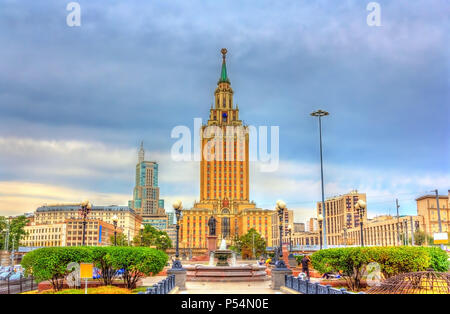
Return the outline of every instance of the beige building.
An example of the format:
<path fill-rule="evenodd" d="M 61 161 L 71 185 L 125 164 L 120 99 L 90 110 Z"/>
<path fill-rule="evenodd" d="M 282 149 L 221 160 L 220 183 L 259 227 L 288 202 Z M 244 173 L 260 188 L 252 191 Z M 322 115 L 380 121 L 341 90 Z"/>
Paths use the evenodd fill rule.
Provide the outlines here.
<path fill-rule="evenodd" d="M 37 225 L 33 225 L 25 226 L 24 230 L 28 233 L 21 241 L 21 245 L 27 247 L 53 247 L 76 246 L 82 246 L 83 228 L 83 219 L 68 219 L 62 223 L 56 223 Z M 85 237 L 85 244 L 88 246 L 105 246 L 112 245 L 110 237 L 114 235 L 114 226 L 99 220 L 88 219 L 86 224 Z M 123 229 L 117 228 L 117 233 L 121 233 Z"/>
<path fill-rule="evenodd" d="M 425 195 L 416 199 L 417 208 L 417 212 L 419 216 L 423 217 L 424 221 L 424 231 L 432 237 L 433 233 L 439 232 L 438 214 L 437 207 L 436 195 Z M 450 232 L 450 205 L 449 200 L 450 190 L 447 195 L 439 195 L 439 204 L 442 228 L 442 232 Z"/>
<path fill-rule="evenodd" d="M 360 217 L 360 213 L 354 208 L 358 200 L 362 200 L 366 202 L 366 193 L 359 193 L 355 190 L 349 193 L 342 195 L 326 199 L 325 202 L 325 207 L 326 213 L 324 218 L 326 222 L 327 245 L 342 245 L 344 230 L 348 230 L 360 226 L 360 219 L 364 221 L 367 220 L 367 206 L 362 217 Z M 322 202 L 317 202 L 317 215 L 322 214 Z M 320 233 L 323 228 L 323 222 L 321 227 L 319 222 Z"/>
<path fill-rule="evenodd" d="M 319 233 L 315 232 L 310 232 L 304 231 L 306 232 L 294 232 L 292 235 L 292 243 L 293 247 L 298 246 L 310 246 L 315 245 L 313 246 L 318 246 L 320 243 Z"/>
<path fill-rule="evenodd" d="M 363 223 L 363 231 L 364 245 L 379 246 L 390 246 L 403 245 L 404 239 L 409 239 L 417 231 L 421 230 L 423 227 L 423 217 L 419 216 L 405 216 L 397 217 L 386 215 L 367 220 Z M 341 245 L 361 245 L 361 230 L 360 226 L 345 230 L 343 230 L 341 240 L 342 240 Z"/>
<path fill-rule="evenodd" d="M 282 236 L 283 240 L 283 244 L 288 244 L 289 242 L 289 225 L 292 229 L 292 232 L 294 232 L 294 214 L 293 210 L 289 210 L 288 208 L 285 208 L 283 212 L 283 232 Z M 272 245 L 275 246 L 279 246 L 280 239 L 279 230 L 279 219 L 277 211 L 273 211 L 272 216 Z"/>
<path fill-rule="evenodd" d="M 93 206 L 91 211 L 88 215 L 88 220 L 98 220 L 103 221 L 112 225 L 114 216 L 118 216 L 118 222 L 117 227 L 121 229 L 130 242 L 140 231 L 140 226 L 142 223 L 142 218 L 138 215 L 133 210 L 126 206 L 118 206 L 112 205 L 110 206 Z M 69 219 L 77 219 L 81 217 L 79 213 L 80 204 L 75 203 L 73 204 L 63 204 L 47 205 L 39 207 L 35 212 L 34 225 L 48 225 L 60 223 L 63 223 Z"/>
<path fill-rule="evenodd" d="M 56 223 L 40 225 L 33 225 L 33 223 L 24 227 L 24 230 L 27 234 L 20 242 L 22 246 L 29 247 L 41 247 L 62 246 L 66 246 L 66 241 L 67 227 L 66 223 Z"/>
<path fill-rule="evenodd" d="M 308 231 L 311 232 L 318 232 L 319 230 L 317 218 L 310 218 L 308 224 Z"/>

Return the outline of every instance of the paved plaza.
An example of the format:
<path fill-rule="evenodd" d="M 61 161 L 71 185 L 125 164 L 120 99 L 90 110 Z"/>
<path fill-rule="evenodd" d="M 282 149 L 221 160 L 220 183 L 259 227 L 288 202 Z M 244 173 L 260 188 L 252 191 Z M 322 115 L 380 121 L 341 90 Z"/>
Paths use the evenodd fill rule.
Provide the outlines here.
<path fill-rule="evenodd" d="M 178 292 L 181 294 L 283 294 L 279 291 L 275 291 L 270 288 L 271 281 L 269 279 L 268 281 L 250 282 L 189 282 L 191 281 L 186 282 L 186 286 L 187 290 Z M 160 276 L 153 277 L 148 277 L 144 278 L 143 282 L 143 286 L 151 286 L 156 283 L 165 278 L 166 277 Z"/>

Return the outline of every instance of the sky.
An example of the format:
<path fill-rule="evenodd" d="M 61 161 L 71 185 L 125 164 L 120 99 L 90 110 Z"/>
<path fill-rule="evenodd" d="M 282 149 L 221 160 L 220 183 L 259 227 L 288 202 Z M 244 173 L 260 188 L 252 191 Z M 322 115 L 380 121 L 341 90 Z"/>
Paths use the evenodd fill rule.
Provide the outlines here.
<path fill-rule="evenodd" d="M 170 153 L 176 139 L 170 137 L 173 127 L 183 125 L 193 129 L 194 118 L 207 119 L 220 72 L 222 47 L 228 48 L 227 69 L 242 120 L 251 126 L 279 126 L 279 168 L 272 172 L 261 172 L 259 162 L 251 162 L 250 196 L 260 208 L 273 209 L 277 199 L 283 199 L 294 212 L 296 221 L 303 222 L 314 215 L 315 203 L 321 198 L 318 120 L 309 114 L 319 108 L 331 113 L 322 120 L 325 196 L 330 197 L 356 189 L 367 194 L 368 217 L 395 212 L 395 199 L 399 198 L 401 214 L 416 214 L 415 198 L 437 188 L 445 196 L 450 186 L 449 95 L 450 77 L 449 2 L 445 0 L 378 1 L 381 9 L 381 26 L 368 26 L 368 1 L 357 0 L 335 1 L 204 0 L 102 1 L 80 0 L 81 27 L 69 27 L 66 22 L 68 1 L 26 1 L 0 0 L 0 215 L 13 215 L 33 211 L 44 203 L 78 202 L 87 198 L 96 205 L 125 204 L 132 197 L 138 146 L 143 140 L 147 159 L 160 163 L 160 193 L 168 209 L 174 200 L 181 199 L 187 209 L 199 198 L 199 162 L 175 162 Z"/>

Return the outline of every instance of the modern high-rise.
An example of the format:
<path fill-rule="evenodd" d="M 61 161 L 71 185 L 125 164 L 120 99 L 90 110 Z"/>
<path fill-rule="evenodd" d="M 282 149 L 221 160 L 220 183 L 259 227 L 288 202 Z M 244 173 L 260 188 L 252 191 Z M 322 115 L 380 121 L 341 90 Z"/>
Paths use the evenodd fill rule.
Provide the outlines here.
<path fill-rule="evenodd" d="M 153 161 L 145 161 L 145 152 L 142 141 L 138 155 L 138 162 L 136 166 L 135 185 L 133 193 L 133 200 L 129 200 L 129 207 L 134 209 L 137 214 L 143 217 L 151 215 L 158 215 L 162 214 L 162 209 L 159 204 L 163 204 L 163 200 L 159 200 L 158 173 L 158 163 Z"/>
<path fill-rule="evenodd" d="M 266 239 L 270 247 L 272 239 L 272 210 L 259 209 L 249 198 L 249 138 L 248 127 L 240 120 L 238 107 L 233 100 L 234 93 L 227 72 L 226 59 L 227 49 L 222 49 L 222 63 L 220 76 L 214 94 L 214 101 L 209 111 L 209 118 L 206 124 L 202 126 L 200 140 L 201 153 L 200 170 L 200 200 L 194 204 L 193 208 L 184 211 L 181 223 L 181 241 L 188 247 L 206 247 L 206 237 L 208 233 L 207 220 L 213 215 L 217 221 L 216 231 L 218 236 L 218 241 L 223 238 L 229 243 L 237 236 L 245 234 L 252 227 Z"/>

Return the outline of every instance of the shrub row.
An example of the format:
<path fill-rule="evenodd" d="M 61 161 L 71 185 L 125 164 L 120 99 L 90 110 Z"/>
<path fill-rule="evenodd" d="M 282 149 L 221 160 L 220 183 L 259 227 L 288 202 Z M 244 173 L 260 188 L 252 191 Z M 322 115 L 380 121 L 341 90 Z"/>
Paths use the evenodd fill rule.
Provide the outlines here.
<path fill-rule="evenodd" d="M 63 287 L 64 278 L 74 270 L 67 267 L 71 263 L 92 263 L 101 270 L 102 278 L 105 285 L 111 285 L 112 281 L 119 270 L 123 270 L 123 279 L 129 289 L 134 289 L 138 280 L 143 277 L 159 273 L 164 267 L 168 260 L 168 256 L 163 252 L 152 248 L 142 247 L 55 247 L 43 248 L 32 251 L 24 256 L 22 264 L 27 274 L 31 274 L 39 281 L 49 280 L 54 290 L 59 290 Z"/>
<path fill-rule="evenodd" d="M 401 273 L 421 271 L 427 270 L 431 268 L 436 271 L 443 272 L 448 271 L 447 253 L 437 247 L 410 247 L 404 246 L 402 247 L 355 247 L 326 249 L 315 252 L 311 257 L 313 268 L 322 273 L 331 272 L 341 272 L 343 277 L 347 280 L 349 287 L 353 289 L 359 289 L 361 280 L 366 272 L 366 266 L 373 261 L 379 264 L 381 272 L 385 279 Z"/>

